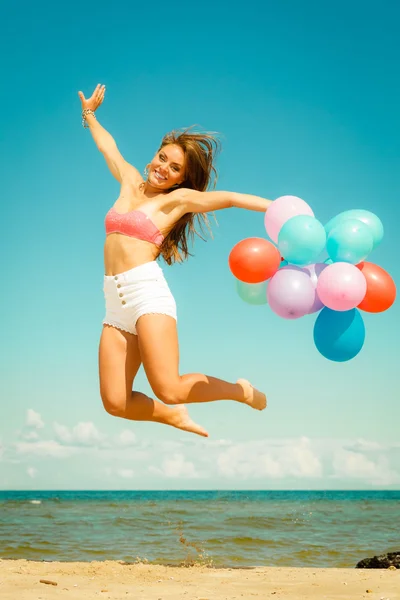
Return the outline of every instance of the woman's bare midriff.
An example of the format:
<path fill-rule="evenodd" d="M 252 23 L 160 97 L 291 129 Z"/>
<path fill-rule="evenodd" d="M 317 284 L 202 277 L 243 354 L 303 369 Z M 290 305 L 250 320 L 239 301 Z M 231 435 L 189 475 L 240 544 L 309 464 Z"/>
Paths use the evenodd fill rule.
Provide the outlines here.
<path fill-rule="evenodd" d="M 154 261 L 159 255 L 159 250 L 157 246 L 151 243 L 134 238 L 118 233 L 112 233 L 106 236 L 104 247 L 104 261 L 105 275 L 115 275 L 141 265 L 148 262 Z"/>

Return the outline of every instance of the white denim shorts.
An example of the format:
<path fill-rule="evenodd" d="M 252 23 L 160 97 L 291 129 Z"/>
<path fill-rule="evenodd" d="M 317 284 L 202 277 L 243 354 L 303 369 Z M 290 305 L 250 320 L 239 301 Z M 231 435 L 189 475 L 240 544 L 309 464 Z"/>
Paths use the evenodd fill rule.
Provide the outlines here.
<path fill-rule="evenodd" d="M 104 275 L 104 292 L 106 308 L 106 313 L 103 323 L 136 335 L 136 323 L 140 316 L 151 313 L 168 315 L 177 320 L 176 303 L 163 274 L 161 267 L 154 260 L 113 276 Z"/>

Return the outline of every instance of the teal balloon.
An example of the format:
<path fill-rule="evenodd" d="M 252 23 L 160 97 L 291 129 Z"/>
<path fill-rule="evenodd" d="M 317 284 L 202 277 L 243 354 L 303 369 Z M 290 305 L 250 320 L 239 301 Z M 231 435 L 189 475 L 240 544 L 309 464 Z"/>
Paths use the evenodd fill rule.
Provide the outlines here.
<path fill-rule="evenodd" d="M 336 227 L 341 222 L 351 219 L 355 219 L 364 223 L 369 229 L 373 239 L 373 250 L 377 247 L 383 239 L 384 231 L 383 225 L 380 219 L 373 213 L 369 211 L 361 209 L 352 209 L 339 214 L 330 220 L 325 226 L 327 236 L 329 236 L 330 231 Z"/>
<path fill-rule="evenodd" d="M 314 342 L 319 353 L 329 360 L 336 362 L 345 362 L 354 358 L 361 350 L 364 344 L 365 338 L 365 326 L 361 314 L 356 308 L 349 311 L 335 311 L 325 307 L 319 314 L 314 325 Z"/>
<path fill-rule="evenodd" d="M 324 263 L 330 265 L 328 264 L 333 264 L 333 260 L 331 258 L 327 258 L 324 262 Z"/>
<path fill-rule="evenodd" d="M 326 234 L 323 225 L 314 217 L 307 215 L 299 215 L 289 219 L 282 227 L 279 233 L 278 240 L 278 247 L 281 254 L 290 263 L 297 265 L 305 265 L 315 263 L 326 244 Z"/>
<path fill-rule="evenodd" d="M 369 228 L 361 221 L 354 219 L 349 219 L 340 222 L 331 230 L 328 236 L 326 245 L 329 256 L 333 262 L 345 262 L 353 264 L 357 264 L 367 258 L 373 248 L 373 238 Z"/>
<path fill-rule="evenodd" d="M 267 295 L 266 291 L 267 287 L 267 281 L 264 282 L 253 284 L 246 283 L 236 279 L 236 289 L 239 296 L 242 300 L 249 304 L 254 305 L 260 305 L 267 304 Z"/>
<path fill-rule="evenodd" d="M 288 265 L 289 264 L 288 261 L 284 260 L 282 260 L 279 266 L 279 268 L 283 268 L 283 267 Z"/>

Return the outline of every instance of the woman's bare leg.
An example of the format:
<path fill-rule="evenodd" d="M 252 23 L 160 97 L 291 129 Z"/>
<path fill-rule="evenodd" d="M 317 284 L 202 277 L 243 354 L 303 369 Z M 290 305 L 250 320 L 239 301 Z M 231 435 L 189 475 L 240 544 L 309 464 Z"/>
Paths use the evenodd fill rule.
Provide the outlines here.
<path fill-rule="evenodd" d="M 153 391 L 158 398 L 167 404 L 173 404 L 209 402 L 219 400 L 232 400 L 246 404 L 255 409 L 262 410 L 266 407 L 266 395 L 253 388 L 247 380 L 240 379 L 235 383 L 230 383 L 223 380 L 197 373 L 188 374 L 181 376 L 179 372 L 179 351 L 176 321 L 170 316 L 158 314 L 147 314 L 140 317 L 136 324 L 136 328 L 138 333 L 140 354 L 146 374 Z"/>
<path fill-rule="evenodd" d="M 99 361 L 100 391 L 105 409 L 112 415 L 135 421 L 151 421 L 165 424 L 206 437 L 208 436 L 206 430 L 192 421 L 185 406 L 181 406 L 172 408 L 152 399 L 140 392 L 132 391 L 133 382 L 140 367 L 141 361 L 137 336 L 119 330 L 113 327 L 105 325 L 102 332 L 99 349 Z"/>

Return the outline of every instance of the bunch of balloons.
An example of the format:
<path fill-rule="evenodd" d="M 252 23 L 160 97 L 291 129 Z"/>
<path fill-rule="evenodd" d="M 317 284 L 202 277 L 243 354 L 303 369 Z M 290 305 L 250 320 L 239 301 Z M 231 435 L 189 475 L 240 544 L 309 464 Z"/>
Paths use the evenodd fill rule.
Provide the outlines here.
<path fill-rule="evenodd" d="M 396 295 L 396 286 L 390 275 L 381 267 L 365 260 L 373 249 L 379 245 L 383 237 L 383 226 L 379 218 L 369 211 L 358 209 L 345 211 L 331 219 L 325 226 L 315 218 L 313 211 L 305 201 L 295 196 L 282 196 L 273 202 L 265 214 L 265 229 L 272 242 L 262 238 L 247 238 L 235 245 L 229 256 L 229 266 L 236 279 L 237 292 L 244 301 L 256 305 L 268 303 L 272 311 L 282 318 L 295 319 L 314 313 L 319 313 L 314 325 L 314 341 L 317 349 L 324 357 L 333 361 L 342 362 L 352 359 L 360 352 L 365 340 L 365 327 L 360 311 L 376 313 L 385 311 L 394 303 Z"/>

